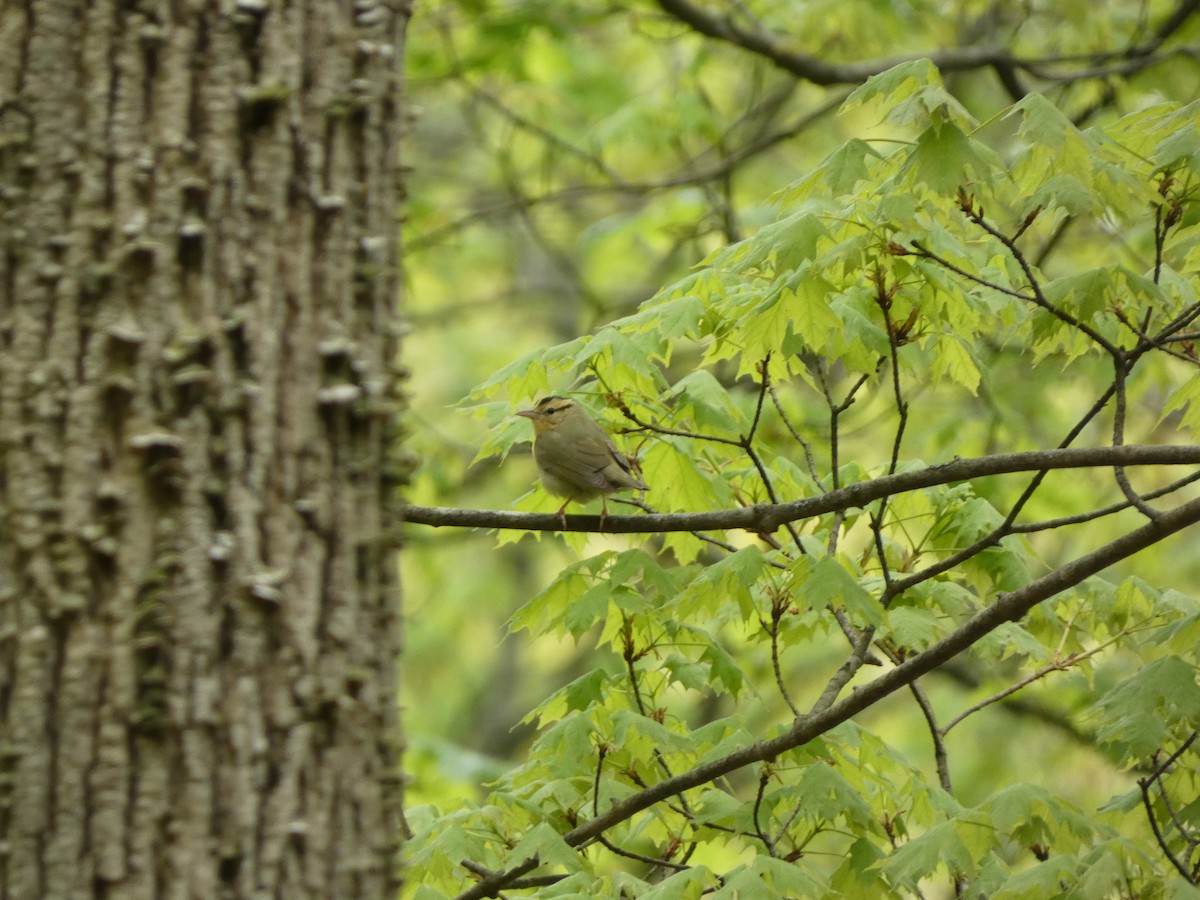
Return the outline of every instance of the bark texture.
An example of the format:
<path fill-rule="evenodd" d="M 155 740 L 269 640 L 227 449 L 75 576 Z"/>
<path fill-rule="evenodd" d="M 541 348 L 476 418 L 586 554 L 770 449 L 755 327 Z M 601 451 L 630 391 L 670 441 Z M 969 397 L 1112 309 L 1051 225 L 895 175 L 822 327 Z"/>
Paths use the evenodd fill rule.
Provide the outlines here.
<path fill-rule="evenodd" d="M 399 612 L 395 566 L 396 410 L 398 132 L 405 0 L 8 0 L 0 3 L 0 898 L 379 898 L 395 896 L 400 828 L 396 670 Z"/>

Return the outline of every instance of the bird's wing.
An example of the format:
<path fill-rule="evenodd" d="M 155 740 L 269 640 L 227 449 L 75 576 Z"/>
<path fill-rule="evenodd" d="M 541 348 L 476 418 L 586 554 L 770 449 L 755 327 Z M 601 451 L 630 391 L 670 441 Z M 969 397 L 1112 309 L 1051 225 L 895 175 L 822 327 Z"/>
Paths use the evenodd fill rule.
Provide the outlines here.
<path fill-rule="evenodd" d="M 565 436 L 561 438 L 569 442 L 569 446 L 561 449 L 555 446 L 561 437 L 553 431 L 542 436 L 538 442 L 546 445 L 544 452 L 538 453 L 539 447 L 535 444 L 539 466 L 557 479 L 582 487 L 588 487 L 595 491 L 608 491 L 613 486 L 603 470 L 613 462 L 610 452 L 601 445 L 590 446 Z"/>
<path fill-rule="evenodd" d="M 630 460 L 625 454 L 618 450 L 612 440 L 608 439 L 606 443 L 609 456 L 609 460 L 603 471 L 605 476 L 612 485 L 642 490 L 648 490 L 647 486 L 633 474 Z"/>
<path fill-rule="evenodd" d="M 616 448 L 611 439 L 596 426 L 603 440 L 581 441 L 563 435 L 563 441 L 570 441 L 569 452 L 545 452 L 538 454 L 539 465 L 553 476 L 563 481 L 605 492 L 622 487 L 645 490 L 646 486 L 632 474 L 628 458 Z M 542 436 L 539 441 L 545 442 L 547 451 L 560 450 L 554 446 L 560 437 L 552 431 Z"/>

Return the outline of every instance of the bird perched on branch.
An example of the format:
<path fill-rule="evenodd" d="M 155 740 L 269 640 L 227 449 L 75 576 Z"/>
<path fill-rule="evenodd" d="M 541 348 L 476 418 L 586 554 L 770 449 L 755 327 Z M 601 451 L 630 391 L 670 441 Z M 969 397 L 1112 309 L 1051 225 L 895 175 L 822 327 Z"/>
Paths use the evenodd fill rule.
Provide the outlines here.
<path fill-rule="evenodd" d="M 515 414 L 530 419 L 534 429 L 533 453 L 544 486 L 548 492 L 565 499 L 557 514 L 564 517 L 566 507 L 572 500 L 581 501 L 600 496 L 604 498 L 602 518 L 607 514 L 607 495 L 623 489 L 644 490 L 650 489 L 634 474 L 631 459 L 618 450 L 605 430 L 574 400 L 558 396 L 548 396 L 537 403 L 534 408 L 519 411 Z"/>

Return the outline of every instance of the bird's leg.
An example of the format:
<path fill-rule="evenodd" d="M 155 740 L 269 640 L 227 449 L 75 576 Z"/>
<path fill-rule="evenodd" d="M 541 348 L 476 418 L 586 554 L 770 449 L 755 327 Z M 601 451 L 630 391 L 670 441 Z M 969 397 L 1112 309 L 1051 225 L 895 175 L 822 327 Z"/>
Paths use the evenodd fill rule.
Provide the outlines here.
<path fill-rule="evenodd" d="M 606 516 L 607 516 L 607 495 L 602 495 L 602 511 L 600 515 L 599 526 L 601 531 L 603 530 Z"/>
<path fill-rule="evenodd" d="M 566 530 L 566 517 L 565 512 L 567 505 L 571 502 L 571 498 L 569 496 L 564 502 L 556 514 L 559 517 L 562 524 L 562 528 L 565 533 Z"/>

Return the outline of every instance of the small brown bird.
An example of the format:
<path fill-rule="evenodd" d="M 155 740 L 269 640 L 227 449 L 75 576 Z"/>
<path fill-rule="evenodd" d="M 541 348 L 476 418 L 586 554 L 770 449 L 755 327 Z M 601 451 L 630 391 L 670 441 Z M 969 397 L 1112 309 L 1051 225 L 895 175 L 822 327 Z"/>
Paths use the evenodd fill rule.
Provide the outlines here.
<path fill-rule="evenodd" d="M 566 498 L 557 515 L 564 516 L 566 507 L 572 500 L 581 501 L 600 496 L 604 498 L 602 517 L 607 514 L 607 494 L 624 489 L 648 490 L 648 486 L 634 475 L 629 458 L 618 450 L 609 436 L 574 400 L 557 396 L 548 396 L 537 403 L 534 408 L 520 411 L 516 414 L 530 419 L 534 428 L 533 452 L 543 485 L 550 494 Z"/>

